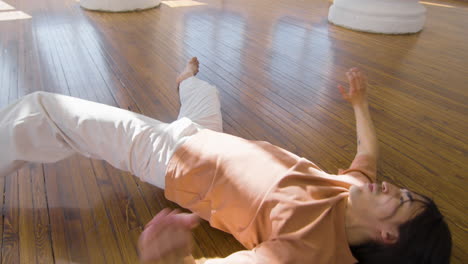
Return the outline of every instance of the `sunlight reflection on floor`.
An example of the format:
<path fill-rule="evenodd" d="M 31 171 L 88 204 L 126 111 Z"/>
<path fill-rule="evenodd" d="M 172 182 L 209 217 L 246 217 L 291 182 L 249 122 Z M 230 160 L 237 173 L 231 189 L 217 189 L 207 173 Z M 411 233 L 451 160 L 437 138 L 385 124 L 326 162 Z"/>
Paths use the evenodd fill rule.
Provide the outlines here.
<path fill-rule="evenodd" d="M 195 1 L 187 0 L 176 0 L 174 1 L 164 1 L 160 2 L 170 7 L 186 7 L 193 6 L 208 5 L 205 3 Z"/>
<path fill-rule="evenodd" d="M 14 11 L 15 9 L 14 7 L 5 2 L 0 0 L 0 21 L 18 20 L 21 19 L 29 19 L 32 17 L 31 16 L 21 11 Z"/>
<path fill-rule="evenodd" d="M 451 8 L 455 8 L 454 6 L 443 4 L 434 3 L 421 1 L 419 3 L 427 5 L 429 5 L 443 7 Z"/>
<path fill-rule="evenodd" d="M 12 11 L 10 12 L 0 12 L 0 21 L 18 20 L 23 19 L 30 19 L 31 17 L 31 16 L 21 11 Z"/>
<path fill-rule="evenodd" d="M 0 1 L 0 11 L 2 11 L 15 10 L 13 9 L 15 8 L 10 5 L 2 1 Z"/>

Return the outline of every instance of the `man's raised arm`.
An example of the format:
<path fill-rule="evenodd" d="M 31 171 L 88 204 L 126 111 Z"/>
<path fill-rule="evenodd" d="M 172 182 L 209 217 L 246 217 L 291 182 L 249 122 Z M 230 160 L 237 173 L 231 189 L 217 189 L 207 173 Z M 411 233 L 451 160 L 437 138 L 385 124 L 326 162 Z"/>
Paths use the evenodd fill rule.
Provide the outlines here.
<path fill-rule="evenodd" d="M 376 165 L 379 153 L 376 132 L 370 115 L 367 94 L 367 77 L 358 68 L 351 68 L 346 74 L 349 84 L 349 88 L 348 90 L 344 87 L 340 85 L 338 87 L 342 97 L 352 105 L 355 114 L 357 131 L 357 154 L 350 168 L 352 170 L 353 167 L 364 167 L 370 172 L 365 174 L 371 181 L 375 181 Z"/>

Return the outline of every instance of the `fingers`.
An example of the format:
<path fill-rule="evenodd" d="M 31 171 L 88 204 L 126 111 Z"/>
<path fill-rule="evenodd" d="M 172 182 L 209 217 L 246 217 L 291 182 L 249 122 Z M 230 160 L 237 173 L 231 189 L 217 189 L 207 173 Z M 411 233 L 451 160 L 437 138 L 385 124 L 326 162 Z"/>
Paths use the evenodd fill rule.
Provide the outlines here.
<path fill-rule="evenodd" d="M 167 215 L 171 213 L 171 209 L 167 208 L 166 208 L 161 211 L 149 222 L 145 225 L 145 229 L 146 228 L 151 225 L 157 222 L 161 221 L 161 219 L 164 219 Z"/>
<path fill-rule="evenodd" d="M 168 215 L 168 217 L 176 215 L 181 213 L 181 210 L 179 209 L 173 209 Z"/>
<path fill-rule="evenodd" d="M 350 89 L 350 93 L 352 94 L 358 90 L 359 88 L 359 83 L 358 79 L 359 81 L 358 73 L 354 70 L 352 71 L 351 72 L 352 78 L 352 82 L 350 86 L 351 86 Z"/>
<path fill-rule="evenodd" d="M 347 78 L 350 85 L 350 88 L 349 93 L 352 94 L 358 90 L 361 90 L 366 88 L 367 79 L 366 75 L 358 68 L 354 67 L 350 69 L 346 72 L 346 74 Z"/>
<path fill-rule="evenodd" d="M 343 99 L 348 100 L 349 98 L 349 97 L 345 89 L 342 85 L 338 85 L 338 87 L 339 91 L 342 96 Z"/>
<path fill-rule="evenodd" d="M 157 225 L 150 225 L 149 227 L 144 229 L 139 238 L 139 241 L 140 247 L 144 247 L 144 246 L 149 244 L 158 234 Z"/>
<path fill-rule="evenodd" d="M 142 261 L 159 260 L 163 258 L 166 258 L 171 255 L 179 255 L 184 256 L 190 254 L 191 250 L 191 231 L 183 230 L 170 226 L 158 232 L 154 232 L 155 225 L 152 225 L 141 234 L 139 241 L 139 248 L 140 258 Z"/>
<path fill-rule="evenodd" d="M 353 94 L 355 90 L 356 83 L 355 80 L 356 78 L 354 73 L 355 72 L 350 69 L 350 70 L 346 72 L 347 80 L 348 78 L 349 88 L 349 92 L 348 90 L 349 95 Z"/>
<path fill-rule="evenodd" d="M 187 214 L 183 213 L 185 214 L 179 214 L 176 216 L 175 216 L 173 220 L 174 220 L 175 224 L 177 224 L 189 229 L 192 229 L 199 225 L 200 219 L 197 215 L 193 214 Z"/>
<path fill-rule="evenodd" d="M 353 75 L 358 82 L 359 84 L 363 84 L 368 81 L 366 75 L 358 68 L 354 67 L 349 70 L 352 71 Z"/>
<path fill-rule="evenodd" d="M 352 71 L 350 70 L 345 73 L 348 80 L 348 82 L 351 86 L 352 83 L 353 75 L 352 76 Z"/>
<path fill-rule="evenodd" d="M 367 78 L 365 74 L 359 69 L 355 67 L 349 69 L 345 74 L 349 84 L 349 88 L 347 91 L 344 86 L 338 85 L 338 88 L 343 98 L 352 104 L 354 106 L 366 102 L 367 98 Z"/>
<path fill-rule="evenodd" d="M 180 209 L 171 210 L 167 208 L 160 212 L 149 222 L 145 225 L 145 229 L 150 227 L 152 225 L 156 224 L 162 228 L 168 224 L 180 226 L 182 228 L 187 228 L 192 229 L 198 226 L 200 219 L 197 215 L 193 214 L 181 213 Z"/>
<path fill-rule="evenodd" d="M 194 214 L 180 213 L 180 210 L 176 210 L 164 209 L 155 216 L 146 226 L 139 239 L 138 244 L 140 255 L 140 259 L 144 261 L 151 260 L 156 260 L 167 257 L 172 254 L 180 255 L 184 256 L 190 253 L 191 249 L 191 230 L 199 224 L 200 218 Z"/>

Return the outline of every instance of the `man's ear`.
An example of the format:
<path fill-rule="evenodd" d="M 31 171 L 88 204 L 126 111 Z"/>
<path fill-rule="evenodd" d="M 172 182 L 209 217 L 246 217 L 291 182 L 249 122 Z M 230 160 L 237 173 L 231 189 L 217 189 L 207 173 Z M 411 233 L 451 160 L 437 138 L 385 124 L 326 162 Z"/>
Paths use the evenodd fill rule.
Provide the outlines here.
<path fill-rule="evenodd" d="M 398 235 L 398 231 L 396 230 L 382 230 L 380 233 L 381 238 L 380 236 L 382 242 L 385 244 L 393 244 L 397 242 L 399 237 Z"/>

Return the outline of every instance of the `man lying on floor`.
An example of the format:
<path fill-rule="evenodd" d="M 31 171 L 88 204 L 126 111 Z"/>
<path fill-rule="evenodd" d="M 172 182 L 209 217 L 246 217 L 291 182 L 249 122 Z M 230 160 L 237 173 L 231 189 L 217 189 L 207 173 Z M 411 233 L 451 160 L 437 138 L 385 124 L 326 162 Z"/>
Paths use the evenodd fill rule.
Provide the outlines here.
<path fill-rule="evenodd" d="M 181 107 L 178 119 L 169 124 L 141 115 L 113 107 L 62 95 L 37 92 L 24 97 L 0 112 L 0 146 L 2 150 L 0 161 L 0 175 L 4 176 L 17 169 L 27 162 L 55 162 L 77 153 L 92 158 L 105 160 L 117 168 L 131 172 L 142 180 L 163 189 L 167 198 L 190 210 L 194 214 L 182 214 L 176 211 L 162 210 L 145 228 L 139 240 L 140 260 L 161 263 L 193 263 L 190 253 L 191 229 L 197 225 L 199 217 L 208 221 L 211 226 L 232 234 L 247 250 L 237 252 L 223 259 L 210 259 L 204 263 L 257 263 L 261 264 L 308 263 L 449 263 L 451 247 L 451 234 L 443 218 L 432 199 L 385 182 L 376 184 L 376 165 L 378 157 L 377 139 L 368 108 L 366 76 L 355 67 L 346 73 L 350 88 L 338 87 L 342 95 L 353 107 L 356 119 L 358 143 L 356 156 L 350 167 L 337 175 L 326 173 L 312 162 L 266 142 L 245 140 L 222 132 L 222 119 L 217 88 L 197 78 L 199 64 L 197 58 L 192 58 L 176 81 L 179 88 Z"/>

